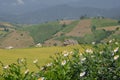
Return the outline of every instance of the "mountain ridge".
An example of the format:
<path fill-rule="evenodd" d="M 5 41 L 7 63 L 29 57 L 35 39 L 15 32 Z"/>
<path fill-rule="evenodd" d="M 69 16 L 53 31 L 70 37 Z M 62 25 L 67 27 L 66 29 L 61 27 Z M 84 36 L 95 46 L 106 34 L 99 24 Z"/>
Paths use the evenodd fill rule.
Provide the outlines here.
<path fill-rule="evenodd" d="M 100 16 L 102 16 L 110 18 L 119 18 L 120 14 L 119 16 L 120 12 L 118 6 L 117 8 L 107 9 L 94 8 L 88 7 L 73 7 L 65 4 L 63 5 L 59 5 L 51 7 L 44 9 L 40 9 L 30 12 L 17 15 L 10 15 L 12 16 L 8 15 L 7 18 L 5 15 L 0 17 L 1 19 L 1 21 L 6 21 L 16 23 L 20 23 L 24 24 L 22 23 L 33 24 L 40 23 L 48 21 L 54 21 L 58 19 L 58 20 L 63 19 L 79 19 L 81 16 L 86 15 L 89 17 Z"/>

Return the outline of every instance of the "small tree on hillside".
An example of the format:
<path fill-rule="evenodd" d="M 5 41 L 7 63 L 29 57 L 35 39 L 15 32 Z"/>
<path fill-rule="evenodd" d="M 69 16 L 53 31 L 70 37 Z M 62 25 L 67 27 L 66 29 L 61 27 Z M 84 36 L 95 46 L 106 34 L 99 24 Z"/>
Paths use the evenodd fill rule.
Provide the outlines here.
<path fill-rule="evenodd" d="M 94 32 L 95 32 L 96 28 L 96 26 L 94 25 L 92 26 L 91 27 L 91 31 Z"/>
<path fill-rule="evenodd" d="M 66 25 L 65 23 L 63 24 L 62 25 L 63 28 L 67 26 Z"/>
<path fill-rule="evenodd" d="M 4 31 L 9 32 L 9 29 L 5 27 L 4 30 Z"/>
<path fill-rule="evenodd" d="M 117 32 L 120 28 L 118 26 L 116 29 Z"/>
<path fill-rule="evenodd" d="M 120 20 L 119 19 L 118 24 L 120 24 Z"/>

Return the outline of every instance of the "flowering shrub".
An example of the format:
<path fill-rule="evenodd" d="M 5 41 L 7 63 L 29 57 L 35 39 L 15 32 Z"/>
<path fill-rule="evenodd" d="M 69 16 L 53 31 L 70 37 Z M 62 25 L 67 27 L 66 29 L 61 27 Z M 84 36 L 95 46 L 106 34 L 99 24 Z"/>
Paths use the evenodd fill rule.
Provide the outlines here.
<path fill-rule="evenodd" d="M 115 42 L 115 40 L 112 40 L 107 43 L 95 44 L 93 44 L 91 49 L 84 49 L 86 50 L 82 53 L 80 53 L 78 49 L 75 49 L 72 51 L 71 52 L 65 51 L 61 53 L 57 53 L 56 52 L 55 57 L 51 57 L 52 61 L 49 63 L 41 67 L 37 64 L 38 60 L 33 61 L 34 64 L 38 67 L 39 71 L 37 72 L 29 72 L 29 71 L 26 66 L 26 62 L 24 58 L 24 60 L 19 59 L 18 62 L 18 64 L 13 64 L 5 66 L 2 63 L 3 69 L 3 74 L 1 75 L 3 79 L 8 80 L 120 80 L 120 57 L 119 59 L 120 53 L 120 44 L 119 42 Z M 25 73 L 22 73 L 21 70 L 23 68 L 25 68 Z"/>
<path fill-rule="evenodd" d="M 3 68 L 3 72 L 2 75 L 0 75 L 2 79 L 0 79 L 1 80 L 37 80 L 37 79 L 34 75 L 36 74 L 33 72 L 29 72 L 29 69 L 27 69 L 27 64 L 26 59 L 18 59 L 17 62 L 17 64 L 14 63 L 10 65 L 5 65 L 1 62 L 0 62 Z M 24 71 L 26 72 L 23 72 Z"/>

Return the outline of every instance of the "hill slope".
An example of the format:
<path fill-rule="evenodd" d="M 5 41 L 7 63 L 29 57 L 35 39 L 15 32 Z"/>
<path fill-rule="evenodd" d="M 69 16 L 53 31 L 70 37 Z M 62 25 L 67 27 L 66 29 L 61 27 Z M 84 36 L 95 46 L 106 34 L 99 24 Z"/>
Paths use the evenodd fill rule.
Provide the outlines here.
<path fill-rule="evenodd" d="M 20 24 L 19 26 L 20 27 L 13 26 L 15 27 L 3 27 L 2 25 L 0 32 L 0 47 L 4 47 L 4 48 L 9 46 L 13 46 L 15 48 L 21 48 L 26 47 L 35 46 L 35 44 L 42 43 L 43 46 L 62 46 L 65 44 L 63 43 L 68 43 L 68 45 L 76 43 L 83 43 L 81 44 L 88 43 L 86 44 L 94 42 L 100 43 L 99 42 L 113 38 L 119 39 L 119 31 L 120 25 L 117 20 L 110 19 L 98 17 L 98 18 L 85 19 L 77 20 L 63 20 L 52 22 L 48 22 L 40 24 L 32 25 L 24 25 L 22 28 Z"/>
<path fill-rule="evenodd" d="M 0 22 L 0 48 L 7 48 L 11 47 L 16 48 L 22 48 L 29 47 L 33 45 L 34 45 L 34 43 L 33 38 L 27 33 L 29 32 L 18 30 L 18 27 L 14 25 L 16 24 L 13 24 L 5 22 Z"/>

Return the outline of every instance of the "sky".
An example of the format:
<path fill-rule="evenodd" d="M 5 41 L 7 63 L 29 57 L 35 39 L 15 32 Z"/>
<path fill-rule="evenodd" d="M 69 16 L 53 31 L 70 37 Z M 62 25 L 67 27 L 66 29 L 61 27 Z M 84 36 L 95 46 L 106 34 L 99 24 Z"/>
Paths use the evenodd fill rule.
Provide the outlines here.
<path fill-rule="evenodd" d="M 50 4 L 58 4 L 70 2 L 75 1 L 73 2 L 78 1 L 80 0 L 0 0 L 0 4 L 5 5 L 7 4 L 12 5 L 13 4 L 22 5 L 30 3 L 34 3 L 32 4 L 37 3 Z"/>
<path fill-rule="evenodd" d="M 20 13 L 20 11 L 24 12 L 28 12 L 30 11 L 42 9 L 51 7 L 53 6 L 66 4 L 67 5 L 77 7 L 87 7 L 102 8 L 109 8 L 120 7 L 120 0 L 0 0 L 0 8 L 1 12 L 16 12 Z"/>
<path fill-rule="evenodd" d="M 72 3 L 77 4 L 75 5 L 89 6 L 95 6 L 93 7 L 101 6 L 101 7 L 105 5 L 106 5 L 106 8 L 108 4 L 109 7 L 112 6 L 110 7 L 115 6 L 119 6 L 120 4 L 120 0 L 0 0 L 0 7 L 4 6 L 8 7 L 6 6 L 25 6 L 25 5 L 29 6 L 32 5 L 30 6 L 35 5 L 36 5 L 40 4 L 38 5 L 42 7 L 55 5 L 64 4 L 68 4 L 72 5 Z M 101 5 L 102 4 L 104 5 Z"/>

